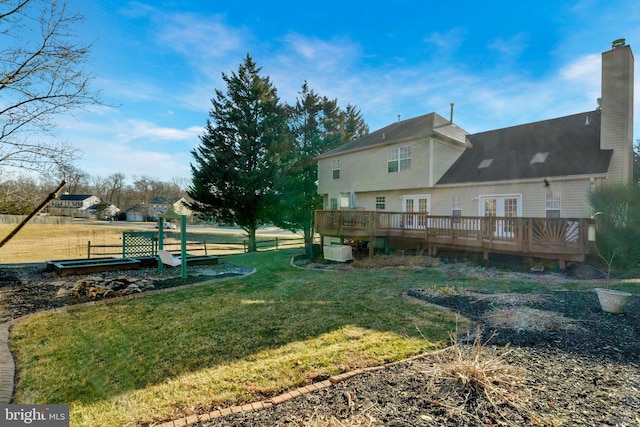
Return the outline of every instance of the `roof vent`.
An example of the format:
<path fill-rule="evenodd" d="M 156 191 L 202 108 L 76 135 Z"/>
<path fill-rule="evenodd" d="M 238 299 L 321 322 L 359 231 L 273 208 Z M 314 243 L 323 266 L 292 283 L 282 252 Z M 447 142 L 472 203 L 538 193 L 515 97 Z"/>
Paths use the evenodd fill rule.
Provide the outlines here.
<path fill-rule="evenodd" d="M 385 139 L 385 133 L 382 133 L 382 139 Z"/>
<path fill-rule="evenodd" d="M 591 125 L 590 124 L 589 116 L 586 116 L 585 122 L 585 126 Z"/>
<path fill-rule="evenodd" d="M 544 163 L 546 160 L 549 153 L 550 152 L 539 152 L 535 154 L 534 154 L 531 160 L 530 159 L 530 164 L 540 163 Z"/>
<path fill-rule="evenodd" d="M 485 159 L 478 165 L 478 169 L 488 168 L 492 163 L 494 159 L 492 158 L 490 159 Z"/>

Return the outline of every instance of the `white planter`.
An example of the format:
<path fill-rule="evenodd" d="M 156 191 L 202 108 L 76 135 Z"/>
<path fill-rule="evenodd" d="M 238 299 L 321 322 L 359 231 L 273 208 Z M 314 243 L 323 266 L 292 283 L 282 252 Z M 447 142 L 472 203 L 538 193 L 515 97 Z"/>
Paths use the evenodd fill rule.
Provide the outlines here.
<path fill-rule="evenodd" d="M 619 291 L 607 289 L 599 288 L 595 288 L 602 310 L 606 312 L 617 314 L 623 313 L 626 305 L 631 295 L 630 293 Z"/>

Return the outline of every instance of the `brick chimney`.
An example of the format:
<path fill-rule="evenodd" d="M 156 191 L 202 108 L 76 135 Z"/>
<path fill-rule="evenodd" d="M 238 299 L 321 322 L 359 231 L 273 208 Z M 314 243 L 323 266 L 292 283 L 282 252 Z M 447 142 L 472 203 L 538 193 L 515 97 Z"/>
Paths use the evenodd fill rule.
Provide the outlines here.
<path fill-rule="evenodd" d="M 601 149 L 614 149 L 609 168 L 609 182 L 616 182 L 627 183 L 633 180 L 633 144 L 634 58 L 630 46 L 626 45 L 624 38 L 613 41 L 611 50 L 602 53 L 602 98 L 600 103 L 601 109 L 601 134 L 600 143 Z"/>

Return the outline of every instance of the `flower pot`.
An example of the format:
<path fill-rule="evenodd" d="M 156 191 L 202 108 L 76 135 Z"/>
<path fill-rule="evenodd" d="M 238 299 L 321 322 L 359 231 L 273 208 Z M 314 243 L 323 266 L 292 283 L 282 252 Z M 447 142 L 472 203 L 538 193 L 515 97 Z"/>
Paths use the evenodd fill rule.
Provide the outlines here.
<path fill-rule="evenodd" d="M 619 291 L 607 289 L 599 288 L 595 288 L 602 310 L 606 312 L 617 314 L 623 313 L 626 305 L 631 295 L 630 293 Z"/>

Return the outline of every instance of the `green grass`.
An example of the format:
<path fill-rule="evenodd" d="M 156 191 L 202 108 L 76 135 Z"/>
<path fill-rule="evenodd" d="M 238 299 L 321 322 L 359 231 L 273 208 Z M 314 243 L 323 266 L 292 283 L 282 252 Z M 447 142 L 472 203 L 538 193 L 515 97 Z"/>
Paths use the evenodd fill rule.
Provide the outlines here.
<path fill-rule="evenodd" d="M 247 278 L 207 284 L 187 290 L 177 291 L 121 302 L 34 316 L 12 328 L 12 345 L 19 372 L 15 401 L 19 403 L 71 403 L 71 425 L 76 426 L 117 426 L 170 419 L 190 413 L 196 408 L 223 407 L 261 399 L 348 370 L 397 360 L 446 345 L 449 334 L 456 326 L 456 316 L 406 301 L 401 295 L 405 289 L 445 282 L 440 274 L 398 269 L 341 273 L 299 270 L 287 266 L 291 254 L 300 252 L 291 250 L 229 257 L 225 261 L 255 266 L 259 271 Z"/>

